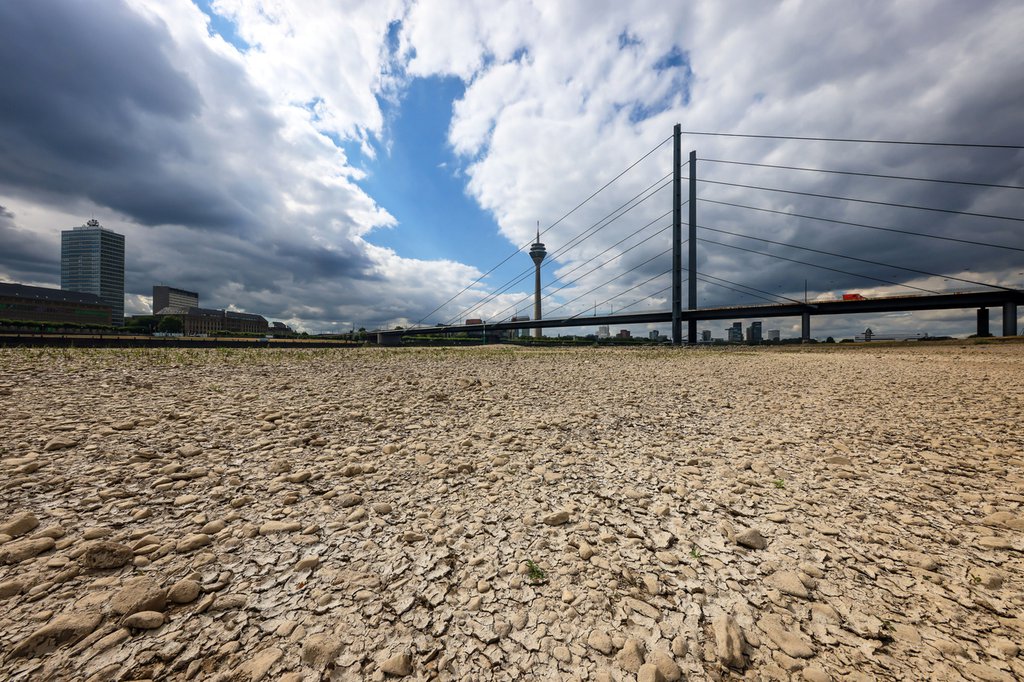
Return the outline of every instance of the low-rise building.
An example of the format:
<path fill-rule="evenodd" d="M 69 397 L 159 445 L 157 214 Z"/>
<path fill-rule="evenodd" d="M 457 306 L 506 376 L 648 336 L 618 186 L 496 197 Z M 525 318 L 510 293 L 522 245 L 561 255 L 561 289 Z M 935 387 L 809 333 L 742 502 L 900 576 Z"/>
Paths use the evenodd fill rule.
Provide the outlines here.
<path fill-rule="evenodd" d="M 269 326 L 267 320 L 260 315 L 231 311 L 208 309 L 196 307 L 168 306 L 156 313 L 157 317 L 174 316 L 180 318 L 183 324 L 182 334 L 193 335 L 224 331 L 240 333 L 267 333 Z"/>
<path fill-rule="evenodd" d="M 112 325 L 112 307 L 95 294 L 12 283 L 0 283 L 0 319 L 16 321 L 41 322 L 58 324 L 69 323 L 84 325 L 107 326 Z"/>

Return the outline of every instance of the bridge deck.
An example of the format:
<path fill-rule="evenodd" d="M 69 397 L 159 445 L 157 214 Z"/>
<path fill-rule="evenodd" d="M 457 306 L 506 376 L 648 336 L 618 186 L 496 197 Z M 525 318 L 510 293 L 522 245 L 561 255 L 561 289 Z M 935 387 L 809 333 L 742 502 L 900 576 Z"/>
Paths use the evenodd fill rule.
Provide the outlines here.
<path fill-rule="evenodd" d="M 860 300 L 840 300 L 716 307 L 681 311 L 683 321 L 784 317 L 798 317 L 804 314 L 815 315 L 859 314 L 869 313 L 1000 307 L 1005 304 L 1024 305 L 1024 290 L 992 290 L 988 291 L 879 297 Z M 419 327 L 402 330 L 374 330 L 380 334 L 427 334 L 493 332 L 522 329 L 658 323 L 671 322 L 672 313 L 665 311 L 582 316 L 525 321 L 506 321 L 481 324 Z"/>

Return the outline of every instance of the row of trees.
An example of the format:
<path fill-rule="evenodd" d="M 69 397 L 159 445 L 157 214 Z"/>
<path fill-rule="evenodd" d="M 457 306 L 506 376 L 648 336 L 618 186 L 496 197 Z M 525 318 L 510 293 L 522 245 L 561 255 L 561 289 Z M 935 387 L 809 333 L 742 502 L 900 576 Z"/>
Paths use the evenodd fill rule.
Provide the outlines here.
<path fill-rule="evenodd" d="M 178 316 L 162 316 L 148 315 L 146 316 L 134 316 L 126 320 L 123 330 L 134 334 L 147 335 L 157 332 L 162 333 L 182 333 L 184 328 L 183 320 Z"/>

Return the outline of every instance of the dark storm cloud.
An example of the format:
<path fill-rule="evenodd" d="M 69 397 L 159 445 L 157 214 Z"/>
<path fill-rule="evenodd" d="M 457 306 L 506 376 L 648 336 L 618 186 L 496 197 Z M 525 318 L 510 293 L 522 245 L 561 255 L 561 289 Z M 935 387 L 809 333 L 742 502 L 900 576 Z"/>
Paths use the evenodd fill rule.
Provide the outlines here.
<path fill-rule="evenodd" d="M 0 183 L 32 193 L 49 192 L 81 197 L 122 212 L 145 226 L 170 223 L 217 228 L 240 228 L 251 216 L 252 202 L 231 197 L 221 187 L 182 169 L 202 164 L 204 150 L 195 148 L 201 141 L 193 136 L 192 124 L 205 105 L 196 85 L 168 61 L 171 39 L 164 25 L 146 21 L 119 2 L 86 3 L 75 0 L 42 0 L 0 3 L 0 175 Z"/>
<path fill-rule="evenodd" d="M 48 240 L 33 232 L 17 228 L 15 215 L 7 208 L 0 206 L 0 242 L 3 246 L 3 260 L 0 265 L 15 281 L 26 282 L 38 282 L 59 281 L 60 273 L 60 260 L 54 256 L 55 240 Z"/>
<path fill-rule="evenodd" d="M 295 281 L 303 284 L 334 279 L 341 277 L 361 279 L 372 279 L 379 278 L 372 273 L 373 262 L 352 243 L 342 244 L 344 250 L 336 248 L 331 249 L 317 244 L 296 244 L 280 241 L 274 248 L 275 254 L 285 268 L 293 274 Z"/>

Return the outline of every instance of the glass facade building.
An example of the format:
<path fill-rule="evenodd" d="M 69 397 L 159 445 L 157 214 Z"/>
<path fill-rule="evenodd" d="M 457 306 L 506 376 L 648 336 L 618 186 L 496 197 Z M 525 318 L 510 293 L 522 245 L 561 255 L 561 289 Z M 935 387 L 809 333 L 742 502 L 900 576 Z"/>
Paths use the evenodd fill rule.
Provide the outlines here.
<path fill-rule="evenodd" d="M 61 232 L 61 290 L 94 294 L 111 307 L 111 323 L 116 326 L 124 325 L 124 290 L 125 268 L 124 236 L 100 226 L 98 220 L 92 219 L 82 226 Z"/>

